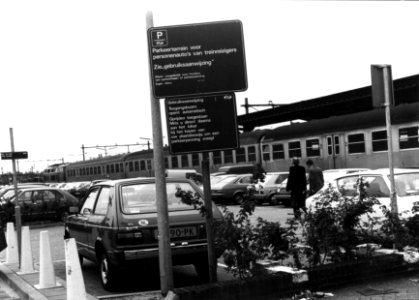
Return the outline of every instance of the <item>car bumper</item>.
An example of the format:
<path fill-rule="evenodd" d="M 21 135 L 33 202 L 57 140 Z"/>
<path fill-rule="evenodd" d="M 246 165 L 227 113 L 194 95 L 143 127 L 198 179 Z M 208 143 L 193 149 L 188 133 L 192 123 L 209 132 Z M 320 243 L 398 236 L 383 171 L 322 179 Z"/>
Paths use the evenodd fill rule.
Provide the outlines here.
<path fill-rule="evenodd" d="M 181 243 L 183 244 L 171 244 L 171 248 L 172 256 L 205 253 L 207 250 L 207 243 L 193 244 Z M 148 248 L 150 249 L 131 250 L 127 250 L 123 251 L 125 260 L 128 261 L 147 259 L 155 258 L 159 257 L 159 248 Z"/>

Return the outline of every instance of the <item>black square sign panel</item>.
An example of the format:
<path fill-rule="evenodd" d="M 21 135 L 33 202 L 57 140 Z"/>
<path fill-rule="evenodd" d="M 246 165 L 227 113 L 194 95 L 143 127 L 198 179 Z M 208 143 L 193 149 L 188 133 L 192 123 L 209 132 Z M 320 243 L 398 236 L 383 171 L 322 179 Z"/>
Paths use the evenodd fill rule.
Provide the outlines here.
<path fill-rule="evenodd" d="M 209 95 L 204 97 L 174 98 L 169 98 L 165 100 L 167 128 L 169 141 L 169 153 L 174 154 L 210 151 L 228 149 L 234 149 L 239 148 L 237 127 L 236 106 L 234 94 Z"/>
<path fill-rule="evenodd" d="M 247 79 L 242 24 L 239 20 L 230 21 L 150 28 L 148 31 L 150 68 L 154 97 L 161 98 L 241 91 L 247 90 Z"/>

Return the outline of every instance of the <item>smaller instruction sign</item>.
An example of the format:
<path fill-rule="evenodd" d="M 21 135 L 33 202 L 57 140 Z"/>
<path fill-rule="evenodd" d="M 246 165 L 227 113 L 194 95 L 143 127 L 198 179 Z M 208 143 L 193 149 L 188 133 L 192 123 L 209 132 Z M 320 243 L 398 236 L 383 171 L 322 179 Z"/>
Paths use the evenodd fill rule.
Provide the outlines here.
<path fill-rule="evenodd" d="M 227 149 L 235 149 L 239 147 L 238 139 L 236 109 L 235 97 L 233 93 L 216 95 L 201 97 L 194 97 L 178 99 L 172 98 L 165 99 L 165 104 L 168 136 L 169 138 L 169 150 L 171 154 L 211 151 Z"/>

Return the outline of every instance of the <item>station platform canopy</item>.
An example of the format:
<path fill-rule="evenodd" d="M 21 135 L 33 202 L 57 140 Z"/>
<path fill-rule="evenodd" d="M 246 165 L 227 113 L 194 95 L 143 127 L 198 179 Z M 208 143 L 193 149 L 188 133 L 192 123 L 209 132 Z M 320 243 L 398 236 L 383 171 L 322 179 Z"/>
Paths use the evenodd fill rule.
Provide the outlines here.
<path fill-rule="evenodd" d="M 251 131 L 256 127 L 296 120 L 298 119 L 307 121 L 315 119 L 321 119 L 333 116 L 343 115 L 365 111 L 374 109 L 372 101 L 372 91 L 371 86 L 364 87 L 339 93 L 285 105 L 252 113 L 241 115 L 237 117 L 238 125 L 244 132 Z M 419 74 L 394 80 L 393 79 L 394 97 L 396 106 L 403 103 L 419 102 Z"/>

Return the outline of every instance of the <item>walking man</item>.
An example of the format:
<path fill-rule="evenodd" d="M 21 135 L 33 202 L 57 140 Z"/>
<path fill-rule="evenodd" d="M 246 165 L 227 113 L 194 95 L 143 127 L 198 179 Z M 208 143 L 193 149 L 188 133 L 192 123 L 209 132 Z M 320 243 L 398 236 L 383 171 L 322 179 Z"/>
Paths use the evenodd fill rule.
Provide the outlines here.
<path fill-rule="evenodd" d="M 310 196 L 314 194 L 322 188 L 324 184 L 324 179 L 322 170 L 317 166 L 314 163 L 310 158 L 306 163 L 308 170 L 308 174 L 309 190 L 308 194 Z"/>
<path fill-rule="evenodd" d="M 301 214 L 300 208 L 306 213 L 307 211 L 305 203 L 306 197 L 307 182 L 306 178 L 305 169 L 303 166 L 300 166 L 300 161 L 296 156 L 292 160 L 292 165 L 289 170 L 289 177 L 288 175 L 286 190 L 291 192 L 291 199 L 292 205 L 294 212 L 294 216 L 297 220 Z"/>

